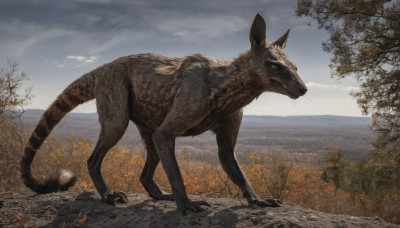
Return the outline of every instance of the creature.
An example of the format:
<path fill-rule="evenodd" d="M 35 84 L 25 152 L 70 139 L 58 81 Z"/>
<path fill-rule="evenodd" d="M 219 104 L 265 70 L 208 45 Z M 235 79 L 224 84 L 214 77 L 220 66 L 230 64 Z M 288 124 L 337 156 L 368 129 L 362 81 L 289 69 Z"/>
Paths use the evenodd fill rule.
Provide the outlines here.
<path fill-rule="evenodd" d="M 181 58 L 169 57 L 156 54 L 143 54 L 126 56 L 104 65 L 84 75 L 69 85 L 45 111 L 26 144 L 21 164 L 22 179 L 26 186 L 38 193 L 47 193 L 66 190 L 75 184 L 78 178 L 68 171 L 62 171 L 42 183 L 31 175 L 31 165 L 37 151 L 55 126 L 64 116 L 78 105 L 95 98 L 101 130 L 96 146 L 87 162 L 90 175 L 98 192 L 104 202 L 114 205 L 118 202 L 125 203 L 129 200 L 123 192 L 113 192 L 108 189 L 103 179 L 100 169 L 104 156 L 122 137 L 130 120 L 136 124 L 147 150 L 147 158 L 139 180 L 152 198 L 159 200 L 175 200 L 178 209 L 184 213 L 188 210 L 195 212 L 203 211 L 202 205 L 209 205 L 204 201 L 193 201 L 188 198 L 175 155 L 175 138 L 182 136 L 195 136 L 211 129 L 216 135 L 220 164 L 233 182 L 240 187 L 248 203 L 268 207 L 276 207 L 280 205 L 276 199 L 263 200 L 258 197 L 235 158 L 234 151 L 238 133 L 242 118 L 242 108 L 251 102 L 261 94 L 268 91 L 283 94 L 295 99 L 305 94 L 308 90 L 298 75 L 296 66 L 288 60 L 282 50 L 286 46 L 289 30 L 272 43 L 266 42 L 266 25 L 262 16 L 257 14 L 252 24 L 249 36 L 251 48 L 241 54 L 232 61 L 220 61 L 203 55 L 197 54 Z M 154 172 L 160 160 L 172 187 L 172 194 L 164 192 L 153 179 Z"/>

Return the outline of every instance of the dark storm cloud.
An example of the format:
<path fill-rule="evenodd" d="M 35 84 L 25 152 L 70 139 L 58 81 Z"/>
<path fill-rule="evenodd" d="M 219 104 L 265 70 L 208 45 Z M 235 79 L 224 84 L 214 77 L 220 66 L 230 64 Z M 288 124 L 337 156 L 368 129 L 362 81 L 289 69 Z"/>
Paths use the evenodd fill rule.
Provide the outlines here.
<path fill-rule="evenodd" d="M 37 24 L 47 27 L 58 27 L 70 30 L 84 31 L 88 33 L 100 31 L 100 32 L 115 31 L 134 28 L 137 29 L 150 29 L 154 26 L 154 22 L 163 21 L 169 18 L 175 18 L 183 19 L 186 17 L 195 17 L 199 15 L 226 14 L 229 5 L 222 1 L 217 1 L 212 4 L 201 4 L 195 2 L 204 2 L 199 0 L 189 4 L 184 2 L 174 1 L 116 1 L 88 0 L 86 1 L 9 1 L 1 3 L 0 14 L 1 21 L 11 21 L 15 20 L 26 23 Z"/>
<path fill-rule="evenodd" d="M 70 45 L 71 51 L 80 50 L 89 54 L 98 54 L 117 45 L 141 44 L 147 46 L 146 41 L 166 41 L 159 44 L 172 44 L 180 42 L 206 43 L 210 40 L 221 38 L 232 35 L 248 30 L 251 20 L 257 12 L 261 12 L 268 19 L 271 13 L 270 21 L 276 23 L 285 18 L 286 23 L 293 20 L 293 9 L 294 1 L 280 1 L 270 5 L 270 1 L 234 1 L 224 0 L 214 1 L 210 0 L 204 1 L 165 1 L 161 0 L 149 1 L 136 1 L 86 0 L 64 1 L 39 0 L 29 1 L 13 0 L 13 1 L 0 1 L 0 37 L 7 45 L 6 50 L 16 56 L 22 56 L 33 47 L 39 46 L 42 50 L 46 48 L 58 48 L 56 44 L 62 42 L 64 47 Z"/>

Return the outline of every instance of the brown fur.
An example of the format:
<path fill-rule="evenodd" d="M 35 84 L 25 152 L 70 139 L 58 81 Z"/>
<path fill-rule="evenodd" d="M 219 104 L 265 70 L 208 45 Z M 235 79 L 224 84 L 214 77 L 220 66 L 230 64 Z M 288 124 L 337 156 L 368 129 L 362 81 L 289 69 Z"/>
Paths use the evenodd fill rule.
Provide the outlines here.
<path fill-rule="evenodd" d="M 267 44 L 265 37 L 265 23 L 259 13 L 254 20 L 250 33 L 251 49 L 241 54 L 232 61 L 220 61 L 203 55 L 197 54 L 181 58 L 170 57 L 154 54 L 142 54 L 123 57 L 102 66 L 78 79 L 65 89 L 44 113 L 26 145 L 21 163 L 22 178 L 25 184 L 35 192 L 43 193 L 66 190 L 76 182 L 76 177 L 68 175 L 51 179 L 42 184 L 32 177 L 30 167 L 36 152 L 54 127 L 66 114 L 78 105 L 92 99 L 96 99 L 101 130 L 98 142 L 88 162 L 89 173 L 103 201 L 111 204 L 128 201 L 122 192 L 111 192 L 107 189 L 100 171 L 102 161 L 107 151 L 117 143 L 124 133 L 130 119 L 137 125 L 147 149 L 147 159 L 140 179 L 144 187 L 154 199 L 175 200 L 178 208 L 183 212 L 187 210 L 202 211 L 200 206 L 206 202 L 193 202 L 187 196 L 181 175 L 174 155 L 175 137 L 197 135 L 211 129 L 216 134 L 221 164 L 228 175 L 242 190 L 249 203 L 253 203 L 262 206 L 279 206 L 275 200 L 266 201 L 259 199 L 249 183 L 234 156 L 234 149 L 242 117 L 242 109 L 262 93 L 268 91 L 284 94 L 295 99 L 306 93 L 307 89 L 297 74 L 295 65 L 289 61 L 281 50 L 286 44 L 288 32 L 271 44 Z M 153 179 L 154 171 L 160 160 L 164 168 L 172 187 L 173 195 L 168 194 L 161 190 Z"/>

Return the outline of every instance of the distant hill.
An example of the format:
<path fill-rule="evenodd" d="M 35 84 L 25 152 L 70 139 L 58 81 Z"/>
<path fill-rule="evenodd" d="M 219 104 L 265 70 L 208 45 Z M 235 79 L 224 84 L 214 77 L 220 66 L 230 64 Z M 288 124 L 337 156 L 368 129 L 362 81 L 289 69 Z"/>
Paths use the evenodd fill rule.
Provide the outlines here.
<path fill-rule="evenodd" d="M 294 153 L 316 153 L 325 152 L 332 148 L 339 147 L 344 149 L 349 153 L 351 157 L 361 154 L 371 149 L 369 142 L 373 139 L 373 134 L 370 129 L 371 117 L 356 117 L 324 115 L 310 116 L 260 116 L 246 115 L 243 120 L 237 145 L 237 151 L 241 152 L 258 151 L 290 151 Z M 73 136 L 78 137 L 87 137 L 95 143 L 100 130 L 97 113 L 69 113 L 59 124 L 54 130 L 53 135 L 58 138 L 62 139 Z M 197 150 L 216 151 L 217 146 L 215 141 L 215 137 L 211 132 L 207 132 L 199 136 L 180 138 L 177 141 L 177 149 L 188 148 L 193 151 Z M 127 147 L 142 147 L 139 134 L 135 126 L 131 124 L 120 143 L 120 145 Z M 31 131 L 36 124 L 44 110 L 30 109 L 23 114 L 22 119 L 26 130 Z"/>
<path fill-rule="evenodd" d="M 97 120 L 98 118 L 98 117 L 97 113 L 78 113 L 70 112 L 72 113 L 68 113 L 66 118 L 70 118 L 89 119 L 93 119 Z M 23 118 L 34 119 L 39 119 L 43 113 L 45 111 L 41 109 L 27 109 L 23 114 Z"/>
<path fill-rule="evenodd" d="M 304 116 L 263 116 L 245 115 L 243 122 L 247 125 L 255 126 L 261 124 L 266 124 L 270 126 L 291 127 L 316 126 L 314 127 L 341 127 L 346 126 L 363 127 L 371 125 L 371 117 L 358 117 L 342 116 L 326 115 Z"/>
<path fill-rule="evenodd" d="M 288 126 L 292 127 L 313 126 L 322 127 L 326 126 L 333 127 L 341 127 L 345 125 L 350 126 L 363 127 L 371 125 L 371 117 L 356 117 L 346 116 L 324 115 L 295 116 L 269 116 L 245 115 L 243 119 L 243 124 L 250 126 L 256 126 L 263 127 L 259 124 L 265 124 L 269 126 L 277 126 L 284 127 Z M 67 114 L 66 118 L 73 119 L 87 119 L 98 120 L 98 113 L 72 113 Z M 38 119 L 43 114 L 44 110 L 38 109 L 28 109 L 23 115 L 23 117 L 31 120 Z"/>

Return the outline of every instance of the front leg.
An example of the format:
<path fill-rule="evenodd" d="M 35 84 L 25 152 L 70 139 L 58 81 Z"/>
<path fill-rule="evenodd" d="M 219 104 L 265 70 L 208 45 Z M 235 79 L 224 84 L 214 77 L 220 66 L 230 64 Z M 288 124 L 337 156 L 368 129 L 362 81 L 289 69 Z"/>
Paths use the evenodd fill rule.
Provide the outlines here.
<path fill-rule="evenodd" d="M 153 134 L 153 140 L 163 166 L 170 183 L 172 187 L 173 196 L 176 202 L 178 210 L 179 210 L 184 214 L 186 214 L 186 210 L 190 210 L 194 212 L 202 212 L 203 210 L 200 205 L 204 205 L 209 206 L 208 202 L 202 201 L 198 201 L 196 202 L 192 201 L 188 198 L 181 174 L 176 160 L 175 153 L 175 138 L 162 132 L 163 131 L 158 131 Z"/>
<path fill-rule="evenodd" d="M 253 189 L 251 185 L 247 179 L 238 162 L 235 156 L 234 151 L 239 130 L 242 118 L 242 110 L 241 110 L 227 118 L 222 120 L 218 122 L 214 131 L 216 135 L 218 147 L 218 153 L 220 162 L 223 168 L 230 178 L 235 184 L 239 186 L 243 193 L 243 197 L 245 197 L 249 204 L 255 204 L 259 206 L 266 207 L 279 207 L 280 201 L 275 199 L 263 200 L 259 198 Z"/>
<path fill-rule="evenodd" d="M 152 136 L 153 143 L 172 188 L 173 196 L 176 202 L 178 210 L 185 214 L 188 209 L 194 212 L 204 211 L 200 205 L 208 205 L 205 201 L 196 202 L 192 201 L 188 198 L 181 174 L 175 156 L 175 138 L 186 134 L 189 130 L 200 126 L 202 122 L 208 114 L 209 107 L 208 100 L 208 84 L 205 76 L 209 73 L 195 68 L 190 68 L 186 71 L 181 73 L 186 75 L 175 96 L 173 103 L 161 125 L 157 129 Z"/>

